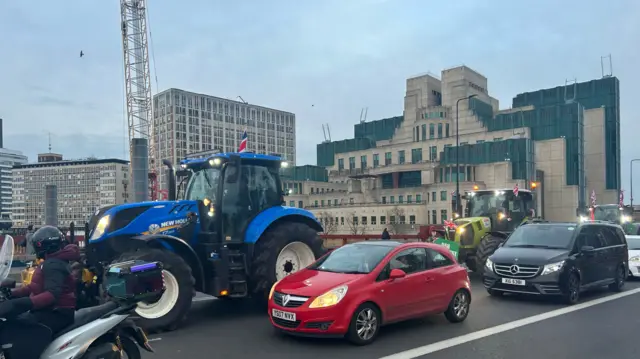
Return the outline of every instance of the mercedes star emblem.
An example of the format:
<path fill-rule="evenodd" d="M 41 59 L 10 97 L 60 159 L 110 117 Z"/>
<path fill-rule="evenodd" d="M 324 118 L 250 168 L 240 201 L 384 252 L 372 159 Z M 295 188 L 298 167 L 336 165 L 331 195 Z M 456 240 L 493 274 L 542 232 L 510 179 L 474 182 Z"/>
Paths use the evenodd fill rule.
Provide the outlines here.
<path fill-rule="evenodd" d="M 282 300 L 283 306 L 285 306 L 286 308 L 286 306 L 290 300 L 290 295 L 287 294 L 283 296 Z"/>
<path fill-rule="evenodd" d="M 510 272 L 513 274 L 517 274 L 519 271 L 519 267 L 516 265 L 512 265 L 510 268 Z"/>

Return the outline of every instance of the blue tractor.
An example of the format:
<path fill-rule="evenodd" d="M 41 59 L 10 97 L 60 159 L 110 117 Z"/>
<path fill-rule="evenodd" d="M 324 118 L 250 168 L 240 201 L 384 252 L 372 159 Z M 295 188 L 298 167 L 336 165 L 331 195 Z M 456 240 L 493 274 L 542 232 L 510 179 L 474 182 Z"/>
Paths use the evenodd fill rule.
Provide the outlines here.
<path fill-rule="evenodd" d="M 139 304 L 136 310 L 141 325 L 151 331 L 172 330 L 178 327 L 186 318 L 196 291 L 222 298 L 267 298 L 271 286 L 279 279 L 311 264 L 324 253 L 323 244 L 319 236 L 322 226 L 311 212 L 298 208 L 284 206 L 284 194 L 279 174 L 280 167 L 287 164 L 278 157 L 248 153 L 220 153 L 207 158 L 182 160 L 178 172 L 174 170 L 168 161 L 162 161 L 168 168 L 169 200 L 126 204 L 100 208 L 89 221 L 89 239 L 86 246 L 86 260 L 89 267 L 95 268 L 97 273 L 109 262 L 131 260 L 162 261 L 167 290 L 157 301 Z M 176 174 L 186 182 L 183 199 L 176 201 Z"/>

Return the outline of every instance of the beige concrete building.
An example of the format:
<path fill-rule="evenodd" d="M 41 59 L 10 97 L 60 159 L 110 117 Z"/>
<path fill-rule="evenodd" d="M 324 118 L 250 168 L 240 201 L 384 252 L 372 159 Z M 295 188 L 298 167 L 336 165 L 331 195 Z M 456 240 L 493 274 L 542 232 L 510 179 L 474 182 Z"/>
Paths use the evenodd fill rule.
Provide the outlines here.
<path fill-rule="evenodd" d="M 60 227 L 68 227 L 72 221 L 80 228 L 97 209 L 107 206 L 125 203 L 128 197 L 127 190 L 129 174 L 129 162 L 118 159 L 103 159 L 63 160 L 62 155 L 56 154 L 40 154 L 37 163 L 14 165 L 12 172 L 13 177 L 12 194 L 12 219 L 14 228 L 24 228 L 31 224 L 37 227 L 43 225 L 45 220 L 45 186 L 50 185 L 55 185 L 57 194 L 57 222 Z"/>
<path fill-rule="evenodd" d="M 327 181 L 312 181 L 300 178 L 287 180 L 284 185 L 291 190 L 288 205 L 310 209 L 324 221 L 329 233 L 377 233 L 386 227 L 396 233 L 416 231 L 420 225 L 439 223 L 451 218 L 456 181 L 456 111 L 459 119 L 459 134 L 460 190 L 513 188 L 517 184 L 521 190 L 529 188 L 536 181 L 537 213 L 550 220 L 571 221 L 576 219 L 576 211 L 589 205 L 589 194 L 595 190 L 598 203 L 617 203 L 620 187 L 619 82 L 613 77 L 517 95 L 510 109 L 500 110 L 498 100 L 490 96 L 487 78 L 466 66 L 443 70 L 439 79 L 430 73 L 407 79 L 403 116 L 355 125 L 354 139 L 318 144 L 318 165 L 328 169 Z"/>

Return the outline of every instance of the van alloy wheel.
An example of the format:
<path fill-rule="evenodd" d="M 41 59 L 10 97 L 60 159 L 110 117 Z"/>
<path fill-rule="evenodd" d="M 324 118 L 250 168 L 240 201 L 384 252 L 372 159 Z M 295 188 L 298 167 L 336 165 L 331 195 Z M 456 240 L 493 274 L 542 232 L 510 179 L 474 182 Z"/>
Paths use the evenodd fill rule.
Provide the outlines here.
<path fill-rule="evenodd" d="M 572 274 L 569 278 L 568 282 L 567 293 L 567 300 L 570 304 L 574 304 L 575 303 L 579 300 L 580 292 L 580 282 L 578 276 L 574 274 Z"/>

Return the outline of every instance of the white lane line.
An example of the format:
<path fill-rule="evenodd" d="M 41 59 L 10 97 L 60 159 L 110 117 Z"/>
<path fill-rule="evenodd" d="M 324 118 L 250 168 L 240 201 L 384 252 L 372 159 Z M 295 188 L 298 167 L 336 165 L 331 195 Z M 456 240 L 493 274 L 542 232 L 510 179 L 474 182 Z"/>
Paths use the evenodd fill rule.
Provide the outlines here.
<path fill-rule="evenodd" d="M 212 296 L 197 296 L 192 299 L 192 302 L 209 301 L 213 300 L 217 300 L 217 298 Z"/>
<path fill-rule="evenodd" d="M 587 308 L 635 294 L 640 293 L 640 287 L 635 289 L 611 295 L 568 307 L 558 309 L 529 317 L 499 325 L 456 337 L 390 355 L 379 359 L 411 359 L 416 358 L 439 351 L 497 334 L 531 324 L 549 319 Z"/>

